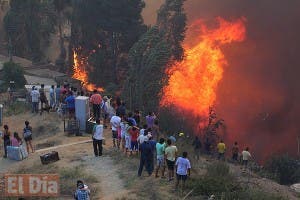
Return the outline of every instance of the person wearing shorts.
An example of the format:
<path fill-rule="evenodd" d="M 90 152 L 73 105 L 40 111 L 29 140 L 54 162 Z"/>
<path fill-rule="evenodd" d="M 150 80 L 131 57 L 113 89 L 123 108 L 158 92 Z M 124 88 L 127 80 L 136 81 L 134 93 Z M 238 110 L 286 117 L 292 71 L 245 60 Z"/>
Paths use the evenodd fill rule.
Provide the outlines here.
<path fill-rule="evenodd" d="M 159 177 L 158 174 L 160 167 L 161 169 L 161 178 L 165 178 L 164 174 L 165 168 L 165 159 L 164 161 L 165 146 L 166 146 L 164 138 L 160 138 L 159 142 L 156 145 L 157 162 L 156 163 L 157 165 L 156 169 L 156 173 L 155 177 L 157 178 Z"/>
<path fill-rule="evenodd" d="M 165 157 L 168 169 L 169 182 L 170 181 L 174 179 L 174 168 L 177 152 L 178 151 L 176 146 L 171 144 L 173 143 L 172 142 L 169 138 L 167 141 L 167 146 L 165 150 Z"/>
<path fill-rule="evenodd" d="M 125 151 L 125 137 L 126 131 L 128 124 L 126 120 L 124 119 L 126 119 L 125 116 L 122 116 L 121 119 L 120 127 L 121 131 L 121 145 L 123 150 Z"/>
<path fill-rule="evenodd" d="M 117 147 L 119 150 L 120 146 L 120 140 L 118 138 L 118 129 L 120 128 L 121 118 L 117 115 L 116 115 L 112 117 L 110 121 L 112 131 L 113 147 Z"/>
<path fill-rule="evenodd" d="M 190 172 L 191 166 L 190 162 L 187 158 L 187 152 L 183 152 L 182 157 L 178 157 L 175 164 L 176 168 L 176 173 L 177 179 L 175 187 L 176 190 L 178 186 L 180 181 L 182 181 L 183 185 L 182 183 L 183 188 L 181 189 L 184 189 L 186 180 L 187 180 L 187 177 L 190 176 Z"/>
<path fill-rule="evenodd" d="M 139 135 L 139 128 L 134 126 L 130 129 L 131 141 L 131 155 L 133 151 L 137 153 L 138 153 L 138 143 L 137 139 Z"/>
<path fill-rule="evenodd" d="M 30 126 L 28 121 L 25 121 L 25 128 L 23 130 L 23 137 L 25 141 L 28 154 L 29 152 L 29 147 L 30 147 L 33 154 L 34 151 L 32 143 L 32 127 Z"/>

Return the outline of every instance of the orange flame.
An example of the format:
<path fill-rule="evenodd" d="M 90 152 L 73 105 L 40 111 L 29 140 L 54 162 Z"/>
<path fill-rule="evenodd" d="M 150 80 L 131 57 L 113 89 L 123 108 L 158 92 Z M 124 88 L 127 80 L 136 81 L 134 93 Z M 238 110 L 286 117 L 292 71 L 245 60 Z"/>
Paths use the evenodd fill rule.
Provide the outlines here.
<path fill-rule="evenodd" d="M 221 46 L 236 41 L 244 41 L 246 30 L 244 25 L 245 19 L 244 17 L 233 22 L 226 21 L 221 18 L 217 18 L 218 28 L 209 30 L 201 20 L 193 24 L 191 29 L 188 30 L 188 34 L 195 34 L 194 29 L 197 28 L 201 30 L 201 35 L 196 38 L 191 39 L 195 39 L 196 45 L 190 47 L 186 44 L 184 45 L 185 53 L 185 57 L 182 62 L 177 62 L 166 71 L 169 76 L 168 84 L 163 88 L 162 92 L 163 96 L 161 102 L 161 106 L 174 105 L 179 108 L 190 111 L 197 116 L 208 116 L 209 107 L 214 105 L 216 98 L 216 89 L 223 75 L 223 68 L 228 64 L 221 49 Z"/>
<path fill-rule="evenodd" d="M 83 58 L 79 59 L 78 54 L 74 49 L 73 52 L 73 59 L 74 63 L 73 70 L 73 74 L 72 78 L 80 80 L 84 88 L 85 88 L 89 91 L 94 91 L 92 90 L 96 89 L 101 92 L 105 91 L 104 90 L 104 89 L 100 87 L 96 87 L 96 85 L 88 82 L 88 75 L 86 70 L 85 67 L 87 64 L 87 59 L 89 58 Z"/>

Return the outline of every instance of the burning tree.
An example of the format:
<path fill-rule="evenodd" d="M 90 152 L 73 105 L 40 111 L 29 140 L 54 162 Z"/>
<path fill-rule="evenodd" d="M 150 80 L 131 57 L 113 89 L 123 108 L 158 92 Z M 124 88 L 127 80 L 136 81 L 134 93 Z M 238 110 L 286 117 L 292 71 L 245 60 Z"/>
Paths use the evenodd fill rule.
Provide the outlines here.
<path fill-rule="evenodd" d="M 181 60 L 183 54 L 181 44 L 184 38 L 186 21 L 186 16 L 183 9 L 183 4 L 184 0 L 167 0 L 158 13 L 158 19 L 156 25 L 147 31 L 131 49 L 129 55 L 129 61 L 130 69 L 128 72 L 128 78 L 123 91 L 124 98 L 135 108 L 146 110 L 158 111 L 159 107 L 159 101 L 161 94 L 161 89 L 165 84 L 166 77 L 165 70 L 170 63 Z"/>
<path fill-rule="evenodd" d="M 99 0 L 89 1 L 80 0 L 74 1 L 71 32 L 70 52 L 75 51 L 78 60 L 86 59 L 83 67 L 79 61 L 77 68 L 86 73 L 87 79 L 88 82 L 92 82 L 98 85 L 106 86 L 109 83 L 119 84 L 122 79 L 123 74 L 126 70 L 127 64 L 127 54 L 132 45 L 145 30 L 142 19 L 141 14 L 144 4 L 142 0 L 134 0 L 130 1 L 124 0 L 115 1 L 107 0 Z M 73 64 L 74 55 L 70 55 L 70 60 Z"/>

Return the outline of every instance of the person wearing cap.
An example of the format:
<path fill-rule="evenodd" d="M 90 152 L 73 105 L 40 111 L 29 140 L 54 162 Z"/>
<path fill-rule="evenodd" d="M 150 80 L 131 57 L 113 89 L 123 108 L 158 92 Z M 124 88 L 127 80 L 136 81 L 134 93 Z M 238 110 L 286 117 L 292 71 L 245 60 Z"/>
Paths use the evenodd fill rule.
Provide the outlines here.
<path fill-rule="evenodd" d="M 83 181 L 79 180 L 77 182 L 77 188 L 74 194 L 74 199 L 77 200 L 90 200 L 90 191 L 87 185 L 84 184 Z"/>

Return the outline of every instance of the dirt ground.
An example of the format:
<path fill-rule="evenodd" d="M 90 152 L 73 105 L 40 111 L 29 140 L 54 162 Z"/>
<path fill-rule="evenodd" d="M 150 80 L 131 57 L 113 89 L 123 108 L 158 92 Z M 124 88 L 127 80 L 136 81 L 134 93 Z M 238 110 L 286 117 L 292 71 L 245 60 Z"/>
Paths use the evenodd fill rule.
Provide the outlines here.
<path fill-rule="evenodd" d="M 38 151 L 30 154 L 28 158 L 22 161 L 13 161 L 6 159 L 0 158 L 0 173 L 14 173 L 24 169 L 35 171 L 36 168 L 41 168 L 46 167 L 41 164 L 39 156 L 50 151 L 49 147 L 55 147 L 59 154 L 60 160 L 53 165 L 50 164 L 49 167 L 54 167 L 58 169 L 79 167 L 84 168 L 85 172 L 97 178 L 97 182 L 90 185 L 91 189 L 97 191 L 91 199 L 111 200 L 116 199 L 122 199 L 126 200 L 131 199 L 181 199 L 190 191 L 185 191 L 181 194 L 173 191 L 174 186 L 174 182 L 169 182 L 165 179 L 157 178 L 153 176 L 147 177 L 145 172 L 141 177 L 137 177 L 137 173 L 139 162 L 138 156 L 133 155 L 130 159 L 118 150 L 112 148 L 110 131 L 106 129 L 104 135 L 106 139 L 106 144 L 104 148 L 103 156 L 99 157 L 94 156 L 91 142 L 85 142 L 91 139 L 91 135 L 85 135 L 81 137 L 68 137 L 63 131 L 63 124 L 61 119 L 59 119 L 56 113 L 44 113 L 42 116 L 28 112 L 4 118 L 4 124 L 8 124 L 12 132 L 16 131 L 21 133 L 24 126 L 24 121 L 29 120 L 33 129 L 34 138 L 33 143 Z M 238 166 L 230 165 L 232 173 L 243 181 L 248 183 L 250 187 L 257 187 L 273 193 L 277 193 L 287 197 L 292 200 L 297 199 L 288 187 L 280 185 L 270 180 L 260 178 L 252 174 L 248 176 L 243 173 Z M 191 159 L 193 169 L 191 174 L 199 175 L 203 174 L 207 165 L 211 162 L 204 159 L 197 161 Z M 70 195 L 58 199 L 72 199 L 72 192 Z M 3 147 L 1 147 L 0 154 L 3 154 Z M 63 145 L 74 143 L 73 145 L 65 146 Z M 183 145 L 178 148 L 185 148 Z"/>

